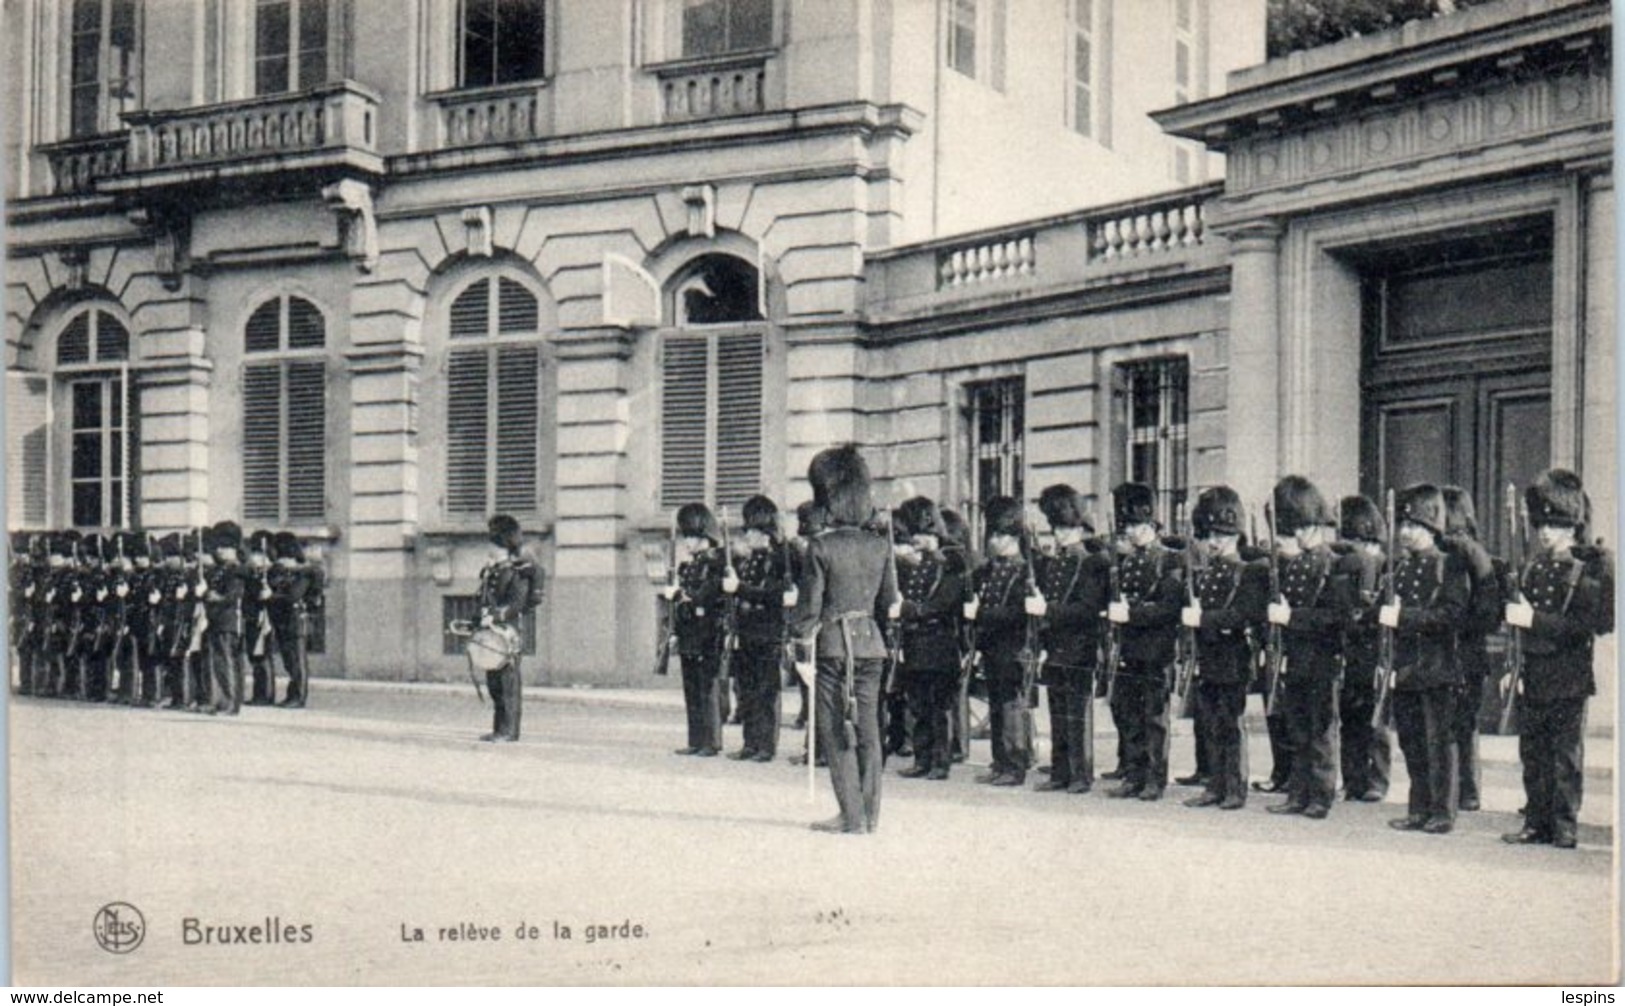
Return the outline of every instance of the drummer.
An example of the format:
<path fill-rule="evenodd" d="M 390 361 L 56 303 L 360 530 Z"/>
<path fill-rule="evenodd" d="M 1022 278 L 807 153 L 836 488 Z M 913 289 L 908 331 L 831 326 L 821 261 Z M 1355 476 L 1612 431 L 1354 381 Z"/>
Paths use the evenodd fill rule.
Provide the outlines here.
<path fill-rule="evenodd" d="M 489 540 L 493 548 L 491 559 L 482 570 L 478 598 L 480 609 L 480 628 L 495 630 L 503 635 L 511 658 L 502 666 L 486 672 L 487 684 L 494 706 L 493 730 L 480 739 L 488 742 L 519 741 L 522 699 L 520 628 L 521 615 L 530 607 L 534 580 L 538 572 L 534 563 L 521 555 L 521 532 L 516 519 L 500 513 L 488 521 Z"/>

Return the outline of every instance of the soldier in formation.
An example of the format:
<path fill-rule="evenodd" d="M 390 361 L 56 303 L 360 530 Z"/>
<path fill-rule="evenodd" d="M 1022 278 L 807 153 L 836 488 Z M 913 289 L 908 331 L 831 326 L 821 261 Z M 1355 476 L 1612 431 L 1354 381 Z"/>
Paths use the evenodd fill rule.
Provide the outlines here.
<path fill-rule="evenodd" d="M 245 539 L 235 522 L 223 521 L 211 527 L 156 536 L 134 531 L 12 533 L 10 565 L 11 638 L 20 694 L 151 708 L 156 706 L 235 715 L 243 701 L 244 667 L 254 669 L 254 701 L 269 703 L 275 700 L 274 654 L 279 654 L 290 685 L 284 705 L 303 706 L 307 677 L 305 657 L 310 618 L 319 613 L 325 578 L 319 564 L 306 561 L 297 538 L 290 533 L 257 532 L 248 539 L 248 562 L 240 561 Z"/>

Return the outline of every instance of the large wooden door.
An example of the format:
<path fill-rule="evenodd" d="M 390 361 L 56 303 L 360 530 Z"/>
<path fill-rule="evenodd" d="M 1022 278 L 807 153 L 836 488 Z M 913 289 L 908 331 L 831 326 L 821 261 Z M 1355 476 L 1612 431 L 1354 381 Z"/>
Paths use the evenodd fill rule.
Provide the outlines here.
<path fill-rule="evenodd" d="M 1482 538 L 1492 552 L 1503 552 L 1505 532 L 1501 501 L 1506 482 L 1526 485 L 1550 464 L 1551 393 L 1550 382 L 1552 280 L 1549 224 L 1536 219 L 1512 230 L 1374 254 L 1362 264 L 1364 274 L 1361 491 L 1380 501 L 1386 490 L 1418 482 L 1460 486 L 1472 493 Z"/>

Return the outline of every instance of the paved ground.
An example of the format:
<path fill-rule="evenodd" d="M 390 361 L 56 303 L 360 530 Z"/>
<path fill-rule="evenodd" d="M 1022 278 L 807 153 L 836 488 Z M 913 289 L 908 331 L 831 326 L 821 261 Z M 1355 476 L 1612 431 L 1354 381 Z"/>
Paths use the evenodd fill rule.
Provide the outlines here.
<path fill-rule="evenodd" d="M 825 780 L 809 803 L 802 769 L 672 756 L 682 731 L 679 699 L 668 692 L 530 692 L 522 744 L 493 746 L 471 740 L 489 721 L 466 688 L 344 685 L 319 690 L 314 709 L 249 709 L 237 720 L 16 699 L 11 705 L 13 981 L 30 985 L 276 983 L 1393 983 L 1398 981 L 1591 984 L 1615 981 L 1612 739 L 1591 741 L 1581 849 L 1509 848 L 1498 841 L 1520 800 L 1513 741 L 1486 738 L 1486 812 L 1467 815 L 1447 838 L 1395 833 L 1384 825 L 1397 806 L 1340 804 L 1326 823 L 1267 815 L 1261 798 L 1239 813 L 975 787 L 967 769 L 945 784 L 886 777 L 883 831 L 868 837 L 817 836 L 804 825 L 834 811 Z M 96 909 L 117 899 L 137 905 L 148 923 L 145 943 L 127 956 L 102 952 L 91 934 Z M 186 925 L 251 927 L 270 917 L 277 927 L 311 925 L 311 943 L 186 945 Z M 459 924 L 501 929 L 500 940 L 443 940 Z M 1189 737 L 1175 740 L 1175 772 L 1190 766 Z M 588 943 L 588 925 L 629 926 Z M 1252 745 L 1255 773 L 1268 765 L 1260 737 Z M 521 921 L 542 938 L 516 939 Z"/>

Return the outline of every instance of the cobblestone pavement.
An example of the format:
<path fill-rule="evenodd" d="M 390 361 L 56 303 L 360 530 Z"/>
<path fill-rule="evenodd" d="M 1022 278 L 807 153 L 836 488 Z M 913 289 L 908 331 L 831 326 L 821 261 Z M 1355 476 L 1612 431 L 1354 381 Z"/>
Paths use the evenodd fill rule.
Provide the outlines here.
<path fill-rule="evenodd" d="M 1252 984 L 1445 982 L 1595 984 L 1616 981 L 1612 737 L 1589 742 L 1586 803 L 1579 851 L 1507 847 L 1496 838 L 1519 823 L 1514 741 L 1486 737 L 1486 807 L 1445 837 L 1395 833 L 1384 825 L 1405 792 L 1401 773 L 1387 805 L 1340 804 L 1324 823 L 1266 815 L 1261 797 L 1237 813 L 1182 808 L 1180 786 L 1159 804 L 981 788 L 969 780 L 987 745 L 946 784 L 902 779 L 886 770 L 883 830 L 864 838 L 812 834 L 805 824 L 834 812 L 825 778 L 810 801 L 804 774 L 782 760 L 802 736 L 788 729 L 776 764 L 674 757 L 682 732 L 680 706 L 669 693 L 528 692 L 521 744 L 493 746 L 473 740 L 489 723 L 468 688 L 319 686 L 315 704 L 305 711 L 252 708 L 234 719 L 14 699 L 10 708 L 13 980 L 19 984 L 458 983 L 921 983 Z M 92 932 L 97 909 L 114 900 L 138 906 L 147 922 L 144 943 L 128 955 L 101 951 Z M 1174 772 L 1189 769 L 1189 736 L 1175 738 Z M 189 942 L 211 927 L 248 943 Z M 1268 767 L 1263 738 L 1253 738 L 1254 775 Z"/>

